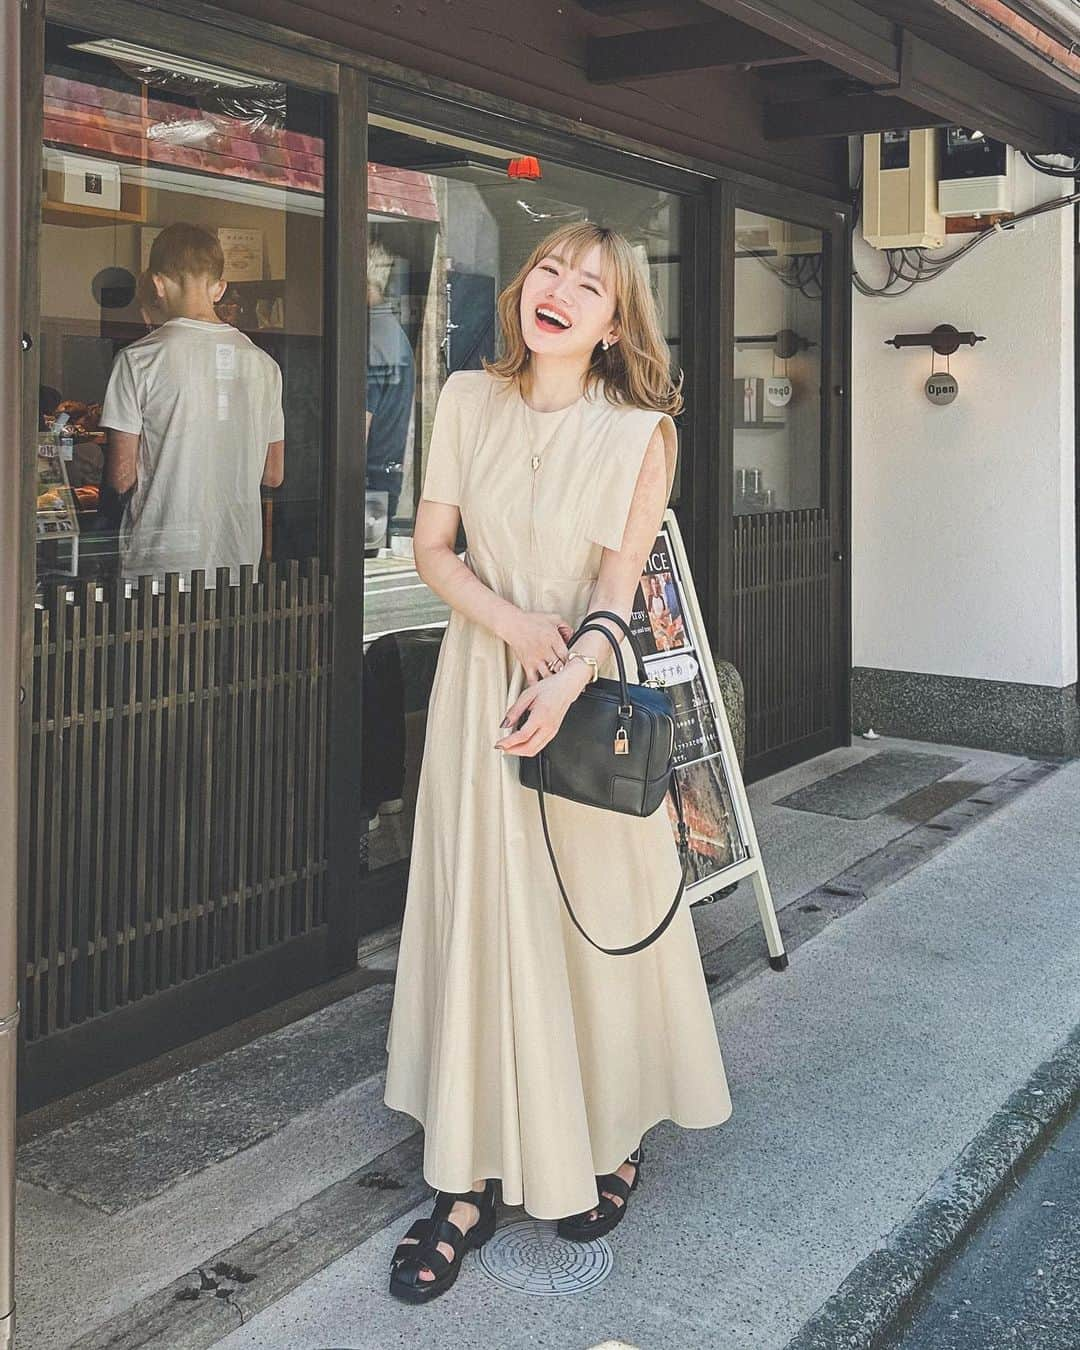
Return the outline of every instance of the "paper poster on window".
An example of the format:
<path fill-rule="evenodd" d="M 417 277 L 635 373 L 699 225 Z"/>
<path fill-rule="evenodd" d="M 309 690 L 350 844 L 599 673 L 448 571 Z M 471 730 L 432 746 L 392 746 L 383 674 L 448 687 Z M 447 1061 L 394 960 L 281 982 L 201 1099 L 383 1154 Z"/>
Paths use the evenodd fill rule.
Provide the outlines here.
<path fill-rule="evenodd" d="M 687 890 L 692 898 L 715 891 L 717 874 L 748 857 L 748 849 L 737 819 L 730 783 L 739 768 L 728 763 L 718 721 L 715 669 L 702 664 L 711 660 L 707 636 L 693 620 L 699 607 L 685 603 L 690 577 L 682 575 L 667 525 L 660 532 L 643 571 L 629 625 L 640 646 L 649 678 L 660 677 L 674 707 L 676 742 L 674 758 L 690 842 L 690 861 Z M 666 804 L 674 829 L 677 817 L 670 795 Z"/>
<path fill-rule="evenodd" d="M 223 227 L 218 229 L 218 236 L 225 258 L 224 279 L 229 282 L 263 281 L 263 233 L 261 229 Z"/>

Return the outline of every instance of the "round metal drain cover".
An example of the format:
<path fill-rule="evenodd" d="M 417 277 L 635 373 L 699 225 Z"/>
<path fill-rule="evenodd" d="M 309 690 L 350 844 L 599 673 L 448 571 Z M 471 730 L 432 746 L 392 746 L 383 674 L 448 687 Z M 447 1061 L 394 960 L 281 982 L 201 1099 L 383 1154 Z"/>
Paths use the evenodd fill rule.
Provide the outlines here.
<path fill-rule="evenodd" d="M 488 1276 L 504 1287 L 523 1293 L 542 1296 L 576 1294 L 589 1290 L 606 1279 L 614 1265 L 611 1247 L 603 1237 L 588 1243 L 571 1242 L 558 1236 L 556 1221 L 527 1219 L 502 1226 L 478 1252 L 481 1267 Z"/>

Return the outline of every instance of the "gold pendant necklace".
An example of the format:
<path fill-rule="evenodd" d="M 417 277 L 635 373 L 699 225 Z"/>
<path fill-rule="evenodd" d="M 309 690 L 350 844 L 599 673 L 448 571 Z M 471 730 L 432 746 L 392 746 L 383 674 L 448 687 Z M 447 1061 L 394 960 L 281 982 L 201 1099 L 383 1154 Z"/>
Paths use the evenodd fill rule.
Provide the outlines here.
<path fill-rule="evenodd" d="M 534 565 L 537 554 L 537 543 L 535 519 L 536 511 L 536 492 L 537 472 L 541 464 L 543 456 L 552 444 L 569 416 L 579 404 L 570 405 L 557 420 L 556 425 L 548 437 L 540 451 L 536 450 L 536 433 L 528 413 L 533 411 L 522 397 L 523 416 L 531 463 L 529 517 L 530 545 L 530 557 Z"/>
<path fill-rule="evenodd" d="M 577 402 L 564 409 L 554 428 L 548 436 L 541 450 L 537 452 L 536 445 L 536 430 L 529 417 L 529 412 L 536 412 L 522 399 L 527 442 L 530 453 L 530 460 L 531 466 L 534 471 L 540 466 L 543 456 L 554 442 L 566 420 L 578 405 Z"/>

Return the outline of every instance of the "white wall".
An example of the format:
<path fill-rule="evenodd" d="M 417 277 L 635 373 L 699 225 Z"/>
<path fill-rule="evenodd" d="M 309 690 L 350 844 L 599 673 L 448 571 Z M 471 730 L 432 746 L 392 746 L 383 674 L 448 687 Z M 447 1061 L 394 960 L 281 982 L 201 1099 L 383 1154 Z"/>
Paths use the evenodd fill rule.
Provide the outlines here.
<path fill-rule="evenodd" d="M 987 240 L 943 275 L 896 299 L 853 297 L 853 664 L 858 666 L 1064 687 L 1077 679 L 1074 513 L 1073 210 L 1066 207 Z M 926 332 L 941 322 L 987 336 L 975 349 L 964 347 L 950 360 L 961 389 L 953 405 L 935 408 L 926 399 L 921 386 L 930 371 L 930 348 L 894 349 L 883 342 L 898 332 Z M 1017 209 L 1065 193 L 1066 186 L 1030 170 L 1017 155 Z M 876 285 L 883 280 L 882 258 L 858 237 L 854 260 L 862 276 Z M 946 252 L 972 236 L 951 236 Z"/>

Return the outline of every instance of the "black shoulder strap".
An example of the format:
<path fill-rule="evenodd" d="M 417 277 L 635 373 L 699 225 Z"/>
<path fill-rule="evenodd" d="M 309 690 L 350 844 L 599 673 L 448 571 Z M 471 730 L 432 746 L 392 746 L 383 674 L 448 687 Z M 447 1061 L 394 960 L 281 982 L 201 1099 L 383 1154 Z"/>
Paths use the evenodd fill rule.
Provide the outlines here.
<path fill-rule="evenodd" d="M 674 798 L 677 810 L 679 839 L 678 847 L 682 869 L 682 874 L 676 894 L 665 916 L 650 934 L 635 943 L 625 947 L 607 948 L 594 941 L 584 929 L 574 913 L 560 874 L 549 834 L 543 787 L 543 765 L 539 764 L 536 788 L 545 840 L 558 885 L 567 910 L 573 922 L 581 934 L 597 949 L 609 955 L 619 955 L 635 953 L 649 946 L 661 936 L 674 918 L 685 889 L 687 867 L 688 839 L 683 812 L 682 800 L 676 772 L 671 773 L 669 790 Z"/>

